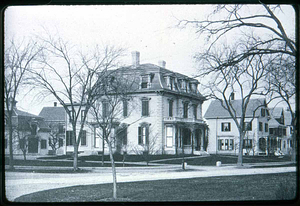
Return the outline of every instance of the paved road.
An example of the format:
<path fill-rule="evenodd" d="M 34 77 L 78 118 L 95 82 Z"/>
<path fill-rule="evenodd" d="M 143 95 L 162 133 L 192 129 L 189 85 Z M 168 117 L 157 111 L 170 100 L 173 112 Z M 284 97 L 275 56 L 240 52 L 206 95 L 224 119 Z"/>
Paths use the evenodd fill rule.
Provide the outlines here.
<path fill-rule="evenodd" d="M 168 165 L 170 166 L 152 167 L 133 167 L 117 168 L 117 182 L 127 182 L 151 180 L 173 179 L 177 179 L 201 177 L 226 176 L 237 175 L 242 175 L 263 174 L 274 173 L 295 172 L 297 167 L 282 167 L 260 168 L 252 168 L 247 165 L 243 167 L 236 167 L 236 165 L 225 165 L 221 167 L 209 166 L 188 166 L 187 171 L 182 171 L 180 165 Z M 6 196 L 9 201 L 14 201 L 17 197 L 39 191 L 57 188 L 79 185 L 102 184 L 112 182 L 111 168 L 93 168 L 91 173 L 62 174 L 54 173 L 41 173 L 9 172 L 5 172 L 5 180 Z"/>

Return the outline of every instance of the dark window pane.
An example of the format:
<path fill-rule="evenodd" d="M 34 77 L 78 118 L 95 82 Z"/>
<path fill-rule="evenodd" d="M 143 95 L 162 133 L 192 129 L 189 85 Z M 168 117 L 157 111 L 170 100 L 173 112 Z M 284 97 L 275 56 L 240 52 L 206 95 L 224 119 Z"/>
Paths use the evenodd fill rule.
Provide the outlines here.
<path fill-rule="evenodd" d="M 169 117 L 172 117 L 173 115 L 173 101 L 169 101 Z"/>
<path fill-rule="evenodd" d="M 149 101 L 147 100 L 143 100 L 142 103 L 142 116 L 149 116 Z"/>
<path fill-rule="evenodd" d="M 84 130 L 82 131 L 81 140 L 81 145 L 86 145 L 86 131 Z"/>
<path fill-rule="evenodd" d="M 47 146 L 47 141 L 45 140 L 41 140 L 41 149 L 46 149 L 47 148 L 46 144 Z"/>
<path fill-rule="evenodd" d="M 128 110 L 127 112 L 128 107 L 128 103 L 125 99 L 123 102 L 123 115 L 125 118 L 128 114 Z"/>

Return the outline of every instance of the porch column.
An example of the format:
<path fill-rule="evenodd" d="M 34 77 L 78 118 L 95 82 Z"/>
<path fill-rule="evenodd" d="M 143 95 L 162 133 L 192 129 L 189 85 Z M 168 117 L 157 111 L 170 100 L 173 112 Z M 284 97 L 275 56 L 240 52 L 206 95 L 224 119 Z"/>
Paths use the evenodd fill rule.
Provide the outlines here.
<path fill-rule="evenodd" d="M 175 150 L 176 156 L 178 153 L 178 127 L 176 123 L 175 125 Z"/>
<path fill-rule="evenodd" d="M 191 138 L 192 142 L 192 154 L 194 154 L 194 141 L 196 132 L 195 129 L 196 131 L 195 127 L 192 127 L 191 130 L 192 140 Z"/>
<path fill-rule="evenodd" d="M 204 138 L 205 132 L 204 134 L 204 130 L 202 127 L 201 132 L 201 147 L 200 151 L 204 151 Z"/>

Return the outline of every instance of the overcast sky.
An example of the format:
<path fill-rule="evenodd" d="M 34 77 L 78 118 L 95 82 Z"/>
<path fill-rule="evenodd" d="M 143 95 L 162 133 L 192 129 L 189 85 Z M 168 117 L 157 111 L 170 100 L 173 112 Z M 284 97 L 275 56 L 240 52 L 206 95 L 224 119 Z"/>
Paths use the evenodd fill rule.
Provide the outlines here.
<path fill-rule="evenodd" d="M 168 69 L 191 76 L 196 73 L 196 65 L 192 58 L 195 53 L 205 46 L 205 40 L 197 36 L 192 28 L 188 29 L 179 29 L 175 27 L 179 19 L 202 19 L 212 11 L 213 5 L 162 5 L 148 6 L 132 5 L 130 6 L 32 6 L 10 7 L 5 11 L 5 38 L 13 36 L 18 39 L 35 35 L 42 35 L 45 30 L 49 30 L 52 34 L 58 34 L 63 38 L 70 41 L 74 44 L 80 45 L 87 48 L 95 44 L 107 44 L 120 46 L 126 48 L 128 55 L 124 57 L 123 63 L 127 65 L 131 64 L 131 51 L 139 51 L 141 56 L 141 63 L 151 63 L 156 64 L 160 60 L 165 60 Z M 32 101 L 32 95 L 34 92 L 29 93 L 31 94 L 24 97 L 21 95 L 17 98 L 18 102 L 17 106 L 20 109 L 34 114 L 38 114 L 44 106 L 52 106 L 55 100 L 53 97 L 45 99 L 42 103 L 37 101 Z M 294 23 L 294 13 L 292 8 L 286 8 L 286 13 L 293 15 L 286 15 L 290 18 L 284 19 L 289 26 L 289 28 L 293 28 Z"/>

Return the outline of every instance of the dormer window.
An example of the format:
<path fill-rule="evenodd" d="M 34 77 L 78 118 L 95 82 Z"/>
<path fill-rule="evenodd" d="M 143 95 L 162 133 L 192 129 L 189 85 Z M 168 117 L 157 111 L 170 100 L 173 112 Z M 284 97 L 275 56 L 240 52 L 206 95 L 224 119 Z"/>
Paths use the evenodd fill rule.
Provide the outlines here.
<path fill-rule="evenodd" d="M 142 77 L 141 88 L 148 88 L 148 77 L 147 76 L 144 76 Z"/>

